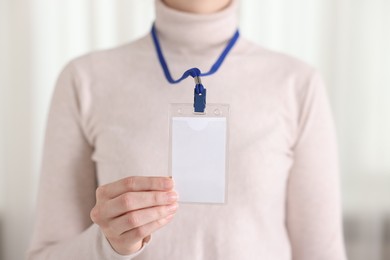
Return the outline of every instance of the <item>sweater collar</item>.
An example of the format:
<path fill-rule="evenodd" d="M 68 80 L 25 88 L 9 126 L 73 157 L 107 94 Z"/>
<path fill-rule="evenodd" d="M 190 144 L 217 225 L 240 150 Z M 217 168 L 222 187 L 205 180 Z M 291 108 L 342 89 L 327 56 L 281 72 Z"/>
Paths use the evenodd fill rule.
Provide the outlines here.
<path fill-rule="evenodd" d="M 164 50 L 165 51 L 177 53 L 204 53 L 210 50 L 217 49 L 227 44 L 234 34 L 238 27 L 237 0 L 232 0 L 228 6 L 219 12 L 211 14 L 196 14 L 179 11 L 171 8 L 166 5 L 160 0 L 155 0 L 156 4 L 156 19 L 155 23 L 158 36 Z"/>

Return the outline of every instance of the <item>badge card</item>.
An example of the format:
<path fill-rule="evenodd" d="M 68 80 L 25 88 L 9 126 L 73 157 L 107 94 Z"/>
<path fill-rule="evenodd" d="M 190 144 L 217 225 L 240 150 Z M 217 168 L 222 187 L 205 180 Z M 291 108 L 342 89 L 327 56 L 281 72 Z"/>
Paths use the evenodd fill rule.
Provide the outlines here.
<path fill-rule="evenodd" d="M 194 113 L 192 104 L 173 104 L 171 108 L 170 145 L 170 164 L 171 174 L 175 182 L 175 188 L 179 195 L 179 202 L 198 203 L 225 203 L 227 190 L 227 169 L 228 117 L 229 109 L 228 105 L 208 104 L 204 114 Z"/>

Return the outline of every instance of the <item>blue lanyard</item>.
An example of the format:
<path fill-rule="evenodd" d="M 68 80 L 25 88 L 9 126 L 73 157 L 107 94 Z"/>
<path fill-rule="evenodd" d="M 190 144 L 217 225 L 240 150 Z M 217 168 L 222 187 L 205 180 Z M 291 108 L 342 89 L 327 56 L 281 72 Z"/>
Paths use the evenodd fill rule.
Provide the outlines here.
<path fill-rule="evenodd" d="M 206 90 L 202 84 L 200 78 L 202 76 L 208 76 L 214 74 L 218 70 L 228 54 L 237 41 L 239 37 L 239 30 L 237 30 L 217 60 L 212 66 L 208 72 L 203 73 L 197 68 L 191 68 L 184 72 L 182 76 L 178 80 L 174 80 L 171 75 L 167 64 L 162 51 L 161 46 L 159 42 L 155 25 L 154 23 L 152 27 L 151 33 L 158 58 L 164 72 L 165 76 L 169 83 L 176 84 L 180 82 L 190 76 L 194 78 L 195 82 L 194 97 L 194 112 L 204 113 L 206 105 Z"/>

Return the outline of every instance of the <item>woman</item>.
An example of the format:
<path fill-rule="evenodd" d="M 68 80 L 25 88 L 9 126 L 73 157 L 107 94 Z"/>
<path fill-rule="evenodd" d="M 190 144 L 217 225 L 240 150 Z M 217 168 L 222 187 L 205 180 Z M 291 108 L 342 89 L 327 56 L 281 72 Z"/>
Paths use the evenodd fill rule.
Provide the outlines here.
<path fill-rule="evenodd" d="M 72 61 L 63 71 L 58 81 L 52 101 L 47 129 L 35 233 L 29 254 L 30 259 L 269 259 L 282 260 L 345 259 L 342 239 L 338 182 L 337 148 L 334 127 L 325 89 L 318 74 L 309 66 L 293 58 L 264 49 L 244 39 L 239 38 L 216 73 L 202 79 L 208 89 L 207 103 L 226 103 L 230 105 L 228 201 L 226 205 L 181 204 L 179 209 L 173 180 L 167 177 L 169 139 L 168 112 L 170 103 L 193 103 L 193 90 L 187 80 L 173 86 L 165 78 L 156 55 L 155 45 L 150 34 L 134 42 L 111 50 L 93 53 Z M 176 76 L 195 66 L 206 72 L 231 40 L 237 29 L 237 4 L 235 0 L 194 1 L 172 0 L 156 0 L 156 33 L 171 73 Z"/>

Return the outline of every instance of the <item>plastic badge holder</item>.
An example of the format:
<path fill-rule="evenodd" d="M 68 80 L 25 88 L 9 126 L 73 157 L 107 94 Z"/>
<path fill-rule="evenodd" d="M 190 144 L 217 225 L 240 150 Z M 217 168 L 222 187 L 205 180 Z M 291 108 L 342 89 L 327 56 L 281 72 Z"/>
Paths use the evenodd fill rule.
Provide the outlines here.
<path fill-rule="evenodd" d="M 219 204 L 227 202 L 227 183 L 228 161 L 228 132 L 229 106 L 224 104 L 208 104 L 204 113 L 194 113 L 194 109 L 193 104 L 172 104 L 170 112 L 170 171 L 175 183 L 175 188 L 179 195 L 179 201 L 187 203 L 217 203 Z"/>

